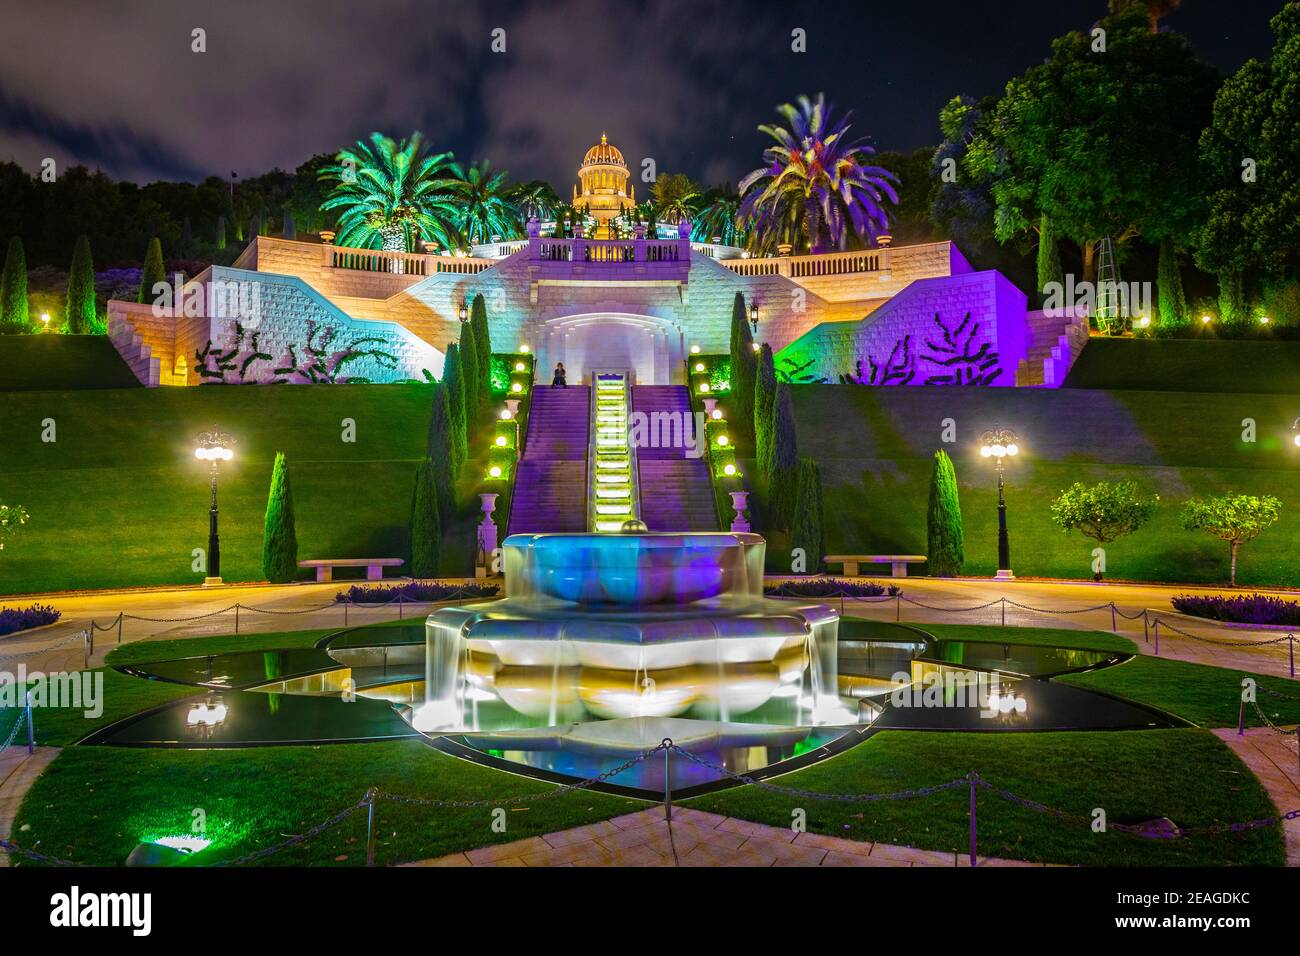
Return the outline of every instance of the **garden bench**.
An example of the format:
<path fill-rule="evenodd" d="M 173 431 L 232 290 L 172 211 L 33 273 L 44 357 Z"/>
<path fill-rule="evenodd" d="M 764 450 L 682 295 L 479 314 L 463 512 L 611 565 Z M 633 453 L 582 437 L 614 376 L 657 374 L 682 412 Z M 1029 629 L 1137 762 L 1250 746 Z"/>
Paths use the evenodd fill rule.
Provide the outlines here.
<path fill-rule="evenodd" d="M 863 563 L 889 563 L 891 567 L 891 575 L 895 577 L 907 576 L 907 564 L 912 563 L 920 563 L 928 560 L 926 555 L 887 554 L 885 555 L 826 555 L 822 560 L 828 564 L 843 564 L 843 576 L 860 576 L 859 565 Z"/>
<path fill-rule="evenodd" d="M 397 558 L 350 558 L 346 559 L 314 559 L 297 562 L 299 567 L 316 569 L 316 580 L 319 584 L 332 582 L 333 568 L 338 567 L 366 567 L 366 580 L 382 580 L 384 567 L 396 567 L 405 563 L 403 559 Z"/>

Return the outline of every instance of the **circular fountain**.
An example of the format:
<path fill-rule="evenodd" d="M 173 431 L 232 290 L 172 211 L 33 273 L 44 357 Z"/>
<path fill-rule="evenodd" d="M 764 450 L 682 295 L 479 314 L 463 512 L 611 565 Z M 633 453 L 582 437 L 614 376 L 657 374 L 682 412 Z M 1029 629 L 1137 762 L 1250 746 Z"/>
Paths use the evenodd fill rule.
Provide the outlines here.
<path fill-rule="evenodd" d="M 504 730 L 612 719 L 689 717 L 728 723 L 779 700 L 786 704 L 783 723 L 805 725 L 854 722 L 837 695 L 837 613 L 827 606 L 764 599 L 762 592 L 765 540 L 750 533 L 656 533 L 629 531 L 618 534 L 539 534 L 510 536 L 504 543 L 506 597 L 501 600 L 439 609 L 427 617 L 425 701 L 411 717 L 418 730 L 438 732 L 480 729 L 480 714 L 495 706 L 494 730 Z M 502 723 L 500 703 L 509 708 L 510 717 Z"/>

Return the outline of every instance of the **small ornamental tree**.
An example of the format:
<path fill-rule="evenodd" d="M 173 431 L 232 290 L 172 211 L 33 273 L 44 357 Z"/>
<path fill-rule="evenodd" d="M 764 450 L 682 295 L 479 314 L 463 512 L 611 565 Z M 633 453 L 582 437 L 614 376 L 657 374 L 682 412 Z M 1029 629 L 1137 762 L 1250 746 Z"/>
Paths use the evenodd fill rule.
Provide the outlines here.
<path fill-rule="evenodd" d="M 27 523 L 29 519 L 29 514 L 23 506 L 13 506 L 0 504 L 0 550 L 4 549 L 6 540 L 16 534 L 19 528 Z"/>
<path fill-rule="evenodd" d="M 411 509 L 410 528 L 410 545 L 411 551 L 409 567 L 411 576 L 415 578 L 430 578 L 438 576 L 441 535 L 439 513 L 441 509 L 437 491 L 437 479 L 435 466 L 431 458 L 425 458 L 417 469 Z"/>
<path fill-rule="evenodd" d="M 458 478 L 467 457 L 467 426 L 465 390 L 461 375 L 459 346 L 452 342 L 448 347 L 445 358 L 441 387 L 446 388 L 451 429 L 451 451 L 453 476 Z"/>
<path fill-rule="evenodd" d="M 65 315 L 68 332 L 75 334 L 92 334 L 100 330 L 96 312 L 96 298 L 94 282 L 94 271 L 89 238 L 83 234 L 76 239 L 68 279 Z"/>
<path fill-rule="evenodd" d="M 15 236 L 9 240 L 3 270 L 0 274 L 0 334 L 21 334 L 31 331 L 28 301 L 28 277 L 23 243 L 20 237 Z"/>
<path fill-rule="evenodd" d="M 1281 507 L 1280 500 L 1272 496 L 1225 494 L 1187 501 L 1182 512 L 1182 524 L 1185 529 L 1203 531 L 1230 543 L 1230 584 L 1234 585 L 1238 553 L 1242 544 L 1255 538 L 1279 519 Z"/>
<path fill-rule="evenodd" d="M 753 347 L 753 339 L 746 312 L 744 296 L 740 291 L 734 297 L 730 336 L 731 376 L 729 402 L 732 407 L 732 415 L 745 439 L 751 439 L 754 425 L 754 394 L 756 374 L 756 358 Z"/>
<path fill-rule="evenodd" d="M 264 522 L 262 567 L 264 578 L 273 583 L 287 583 L 292 581 L 297 573 L 297 547 L 293 501 L 286 458 L 283 453 L 277 452 L 274 462 Z"/>
<path fill-rule="evenodd" d="M 459 340 L 459 371 L 465 401 L 467 441 L 472 442 L 479 416 L 480 376 L 479 366 L 480 362 L 475 337 L 472 330 L 472 323 L 466 321 L 461 324 Z M 490 357 L 486 357 L 481 360 L 490 367 Z"/>
<path fill-rule="evenodd" d="M 479 408 L 487 407 L 491 400 L 491 360 L 492 350 L 485 299 L 481 293 L 474 297 L 471 308 L 470 325 L 474 336 L 478 369 L 477 391 Z"/>
<path fill-rule="evenodd" d="M 155 300 L 154 288 L 157 283 L 166 283 L 166 272 L 159 238 L 155 237 L 149 242 L 143 263 L 138 298 L 138 302 L 142 304 L 152 304 Z"/>
<path fill-rule="evenodd" d="M 941 449 L 934 453 L 927 514 L 927 543 L 928 571 L 930 575 L 947 577 L 959 575 L 964 562 L 964 534 L 955 469 L 950 457 Z"/>
<path fill-rule="evenodd" d="M 1151 519 L 1159 500 L 1158 494 L 1149 498 L 1141 496 L 1134 482 L 1103 482 L 1090 486 L 1077 482 L 1060 493 L 1051 506 L 1052 520 L 1065 531 L 1077 531 L 1103 545 L 1136 531 Z M 1094 574 L 1094 580 L 1103 580 L 1103 565 Z"/>
<path fill-rule="evenodd" d="M 815 460 L 805 456 L 799 462 L 794 513 L 791 525 L 791 549 L 802 549 L 807 562 L 806 567 L 809 572 L 816 573 L 821 570 L 825 548 L 824 535 L 824 512 L 823 491 L 819 468 Z"/>
<path fill-rule="evenodd" d="M 768 489 L 769 511 L 773 528 L 787 531 L 792 523 L 798 476 L 798 453 L 792 400 L 788 385 L 779 382 L 775 399 L 773 467 Z"/>
<path fill-rule="evenodd" d="M 449 518 L 453 510 L 455 487 L 452 469 L 452 425 L 450 411 L 449 389 L 445 383 L 434 387 L 427 445 L 427 453 L 432 462 L 436 500 L 444 523 Z"/>
<path fill-rule="evenodd" d="M 777 382 L 774 367 L 772 349 L 765 342 L 759 355 L 754 392 L 754 418 L 755 452 L 759 474 L 766 480 L 770 480 L 773 465 L 775 404 Z"/>

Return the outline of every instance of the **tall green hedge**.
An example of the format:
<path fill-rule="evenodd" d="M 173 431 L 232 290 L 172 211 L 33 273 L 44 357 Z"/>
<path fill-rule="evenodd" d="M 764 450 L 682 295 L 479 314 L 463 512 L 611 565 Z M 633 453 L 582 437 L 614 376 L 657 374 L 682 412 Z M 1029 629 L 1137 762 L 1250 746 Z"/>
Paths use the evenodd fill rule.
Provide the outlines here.
<path fill-rule="evenodd" d="M 262 567 L 264 578 L 274 583 L 287 583 L 292 581 L 297 573 L 297 546 L 293 500 L 285 454 L 277 452 L 274 462 L 264 522 Z"/>
<path fill-rule="evenodd" d="M 794 512 L 791 528 L 791 547 L 803 549 L 807 562 L 806 569 L 810 572 L 819 572 L 822 567 L 822 558 L 825 552 L 824 517 L 824 499 L 819 467 L 812 457 L 804 457 L 799 461 Z"/>
<path fill-rule="evenodd" d="M 473 298 L 471 309 L 470 324 L 475 341 L 478 377 L 476 383 L 479 409 L 489 406 L 491 399 L 491 361 L 492 349 L 485 300 L 481 293 Z"/>
<path fill-rule="evenodd" d="M 20 236 L 9 239 L 3 271 L 0 275 L 0 334 L 21 334 L 31 331 L 28 301 L 28 279 L 24 247 Z"/>
<path fill-rule="evenodd" d="M 755 451 L 758 473 L 764 481 L 770 481 L 774 464 L 774 423 L 777 379 L 775 374 L 773 354 L 769 344 L 764 343 L 759 354 L 754 395 L 754 417 Z"/>
<path fill-rule="evenodd" d="M 149 242 L 143 263 L 138 298 L 138 302 L 142 304 L 149 304 L 155 302 L 154 285 L 166 282 L 166 272 L 159 237 L 154 237 Z"/>
<path fill-rule="evenodd" d="M 410 518 L 410 552 L 409 573 L 416 578 L 429 578 L 437 576 L 439 568 L 441 537 L 439 513 L 441 509 L 437 488 L 438 479 L 434 462 L 429 458 L 425 458 L 416 471 Z"/>
<path fill-rule="evenodd" d="M 94 270 L 89 239 L 84 233 L 76 239 L 68 280 L 65 315 L 68 331 L 74 334 L 90 334 L 102 331 L 97 317 L 94 281 Z"/>
<path fill-rule="evenodd" d="M 730 336 L 731 378 L 731 388 L 728 402 L 732 407 L 729 419 L 736 422 L 744 440 L 752 443 L 754 435 L 754 393 L 757 363 L 743 293 L 737 292 L 734 297 Z"/>
<path fill-rule="evenodd" d="M 1064 284 L 1063 270 L 1055 231 L 1048 217 L 1044 214 L 1040 220 L 1039 239 L 1037 259 L 1037 283 L 1041 301 L 1047 294 L 1045 290 L 1050 283 Z"/>
<path fill-rule="evenodd" d="M 467 440 L 472 442 L 479 416 L 480 406 L 480 362 L 490 368 L 490 356 L 479 356 L 471 321 L 461 323 L 459 342 L 459 372 L 463 390 L 466 413 Z"/>
<path fill-rule="evenodd" d="M 941 449 L 934 453 L 927 514 L 928 573 L 933 576 L 957 576 L 964 565 L 964 534 L 955 469 L 950 457 Z"/>
<path fill-rule="evenodd" d="M 455 486 L 452 468 L 452 425 L 450 409 L 450 390 L 445 383 L 434 386 L 427 444 L 428 456 L 432 461 L 436 497 L 441 517 L 445 522 L 453 512 Z"/>
<path fill-rule="evenodd" d="M 776 393 L 773 440 L 773 465 L 768 494 L 770 524 L 776 529 L 787 530 L 791 528 L 797 490 L 799 463 L 792 398 L 788 385 L 779 382 Z"/>
<path fill-rule="evenodd" d="M 467 426 L 465 390 L 461 375 L 459 346 L 452 342 L 447 349 L 441 386 L 447 390 L 448 405 L 451 430 L 451 452 L 453 477 L 459 477 L 468 453 L 467 444 Z"/>

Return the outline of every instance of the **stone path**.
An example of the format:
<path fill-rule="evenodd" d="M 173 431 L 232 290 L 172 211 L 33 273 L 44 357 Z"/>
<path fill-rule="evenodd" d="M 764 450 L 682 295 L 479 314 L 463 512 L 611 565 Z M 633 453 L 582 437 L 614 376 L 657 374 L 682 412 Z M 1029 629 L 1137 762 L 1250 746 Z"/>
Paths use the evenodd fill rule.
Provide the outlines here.
<path fill-rule="evenodd" d="M 58 747 L 36 747 L 34 753 L 29 755 L 26 747 L 15 744 L 0 754 L 0 839 L 11 839 L 12 827 L 21 802 L 36 779 L 61 751 Z M 8 855 L 4 851 L 0 851 L 0 867 L 11 866 Z"/>
<path fill-rule="evenodd" d="M 1244 736 L 1239 736 L 1234 728 L 1220 728 L 1212 731 L 1236 753 L 1264 786 L 1276 807 L 1282 814 L 1300 808 L 1300 758 L 1297 754 L 1295 737 L 1283 737 L 1267 727 L 1247 728 Z M 1282 822 L 1284 831 L 1287 866 L 1300 866 L 1300 818 Z"/>
<path fill-rule="evenodd" d="M 435 867 L 518 866 L 709 867 L 832 866 L 942 867 L 969 866 L 969 854 L 924 850 L 881 843 L 868 843 L 768 826 L 692 809 L 673 808 L 671 829 L 665 822 L 662 807 L 655 807 L 589 825 L 408 864 Z M 977 857 L 977 866 L 1042 866 L 1034 863 Z"/>

